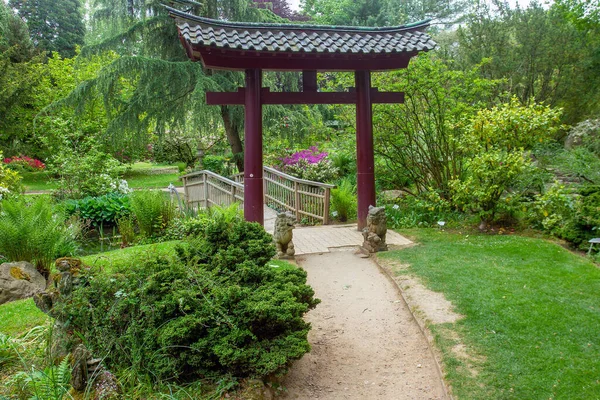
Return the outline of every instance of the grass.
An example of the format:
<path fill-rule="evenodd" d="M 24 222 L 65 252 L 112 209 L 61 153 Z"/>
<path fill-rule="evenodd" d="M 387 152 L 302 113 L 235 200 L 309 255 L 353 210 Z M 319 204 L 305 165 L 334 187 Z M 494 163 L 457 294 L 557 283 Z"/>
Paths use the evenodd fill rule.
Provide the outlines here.
<path fill-rule="evenodd" d="M 89 255 L 81 258 L 85 265 L 100 268 L 108 272 L 118 267 L 127 266 L 133 262 L 146 260 L 158 256 L 163 256 L 175 258 L 176 254 L 174 248 L 181 241 L 170 241 L 145 245 L 141 245 L 97 254 Z"/>
<path fill-rule="evenodd" d="M 32 328 L 36 326 L 42 325 L 48 321 L 49 317 L 38 309 L 35 305 L 32 299 L 24 299 L 0 305 L 0 333 L 8 335 L 12 337 L 16 337 L 27 332 Z"/>
<path fill-rule="evenodd" d="M 180 173 L 176 172 L 163 171 L 167 168 L 173 169 L 178 167 L 172 165 L 162 164 L 154 164 L 146 162 L 133 163 L 130 170 L 125 173 L 124 178 L 128 183 L 131 188 L 146 188 L 150 189 L 159 188 L 165 188 L 171 183 L 176 186 L 183 186 L 179 178 Z M 22 173 L 23 180 L 22 181 L 26 191 L 44 191 L 53 190 L 58 188 L 58 182 L 46 171 L 40 172 L 26 172 Z"/>
<path fill-rule="evenodd" d="M 418 276 L 426 286 L 435 291 L 442 292 L 455 306 L 456 311 L 466 317 L 455 323 L 432 325 L 431 329 L 442 352 L 447 377 L 457 398 L 469 399 L 600 399 L 600 269 L 586 259 L 544 240 L 514 236 L 461 235 L 433 230 L 408 230 L 401 233 L 414 237 L 422 245 L 381 255 L 382 260 L 389 259 L 409 265 L 409 273 Z M 468 353 L 466 357 L 453 350 L 458 343 L 465 344 Z"/>
<path fill-rule="evenodd" d="M 58 182 L 52 178 L 51 174 L 45 171 L 40 172 L 26 172 L 22 173 L 22 182 L 24 186 L 26 191 L 40 191 L 53 190 L 58 188 Z"/>

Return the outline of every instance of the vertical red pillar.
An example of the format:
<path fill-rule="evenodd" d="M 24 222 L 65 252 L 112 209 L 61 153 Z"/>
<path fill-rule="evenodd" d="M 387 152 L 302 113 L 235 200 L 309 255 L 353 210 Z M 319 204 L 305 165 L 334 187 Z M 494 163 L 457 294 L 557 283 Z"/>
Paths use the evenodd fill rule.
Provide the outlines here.
<path fill-rule="evenodd" d="M 372 121 L 371 84 L 370 71 L 361 70 L 355 72 L 355 82 L 357 99 L 356 112 L 356 134 L 357 156 L 357 180 L 358 202 L 358 229 L 362 230 L 366 225 L 369 204 L 375 206 L 376 199 L 374 171 L 374 153 L 373 144 Z"/>
<path fill-rule="evenodd" d="M 262 120 L 262 106 L 260 93 L 262 84 L 262 71 L 259 69 L 247 69 L 245 72 L 246 76 L 245 99 L 245 120 L 244 143 L 244 216 L 246 221 L 264 223 L 263 172 Z"/>

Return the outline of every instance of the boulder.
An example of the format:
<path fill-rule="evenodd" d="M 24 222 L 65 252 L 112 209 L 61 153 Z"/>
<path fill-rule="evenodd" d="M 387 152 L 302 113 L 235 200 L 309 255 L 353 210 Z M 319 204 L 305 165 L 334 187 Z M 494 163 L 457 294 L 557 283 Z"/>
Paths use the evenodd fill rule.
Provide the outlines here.
<path fill-rule="evenodd" d="M 32 297 L 33 295 L 44 291 L 46 287 L 46 280 L 37 270 L 33 265 L 28 262 L 15 262 L 13 263 L 4 263 L 0 265 L 0 304 L 16 300 Z"/>

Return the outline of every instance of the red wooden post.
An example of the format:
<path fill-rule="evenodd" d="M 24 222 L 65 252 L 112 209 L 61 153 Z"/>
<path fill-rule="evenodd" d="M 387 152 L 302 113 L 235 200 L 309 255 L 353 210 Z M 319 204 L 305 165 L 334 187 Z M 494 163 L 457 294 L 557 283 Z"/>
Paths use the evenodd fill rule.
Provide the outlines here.
<path fill-rule="evenodd" d="M 264 223 L 263 171 L 262 120 L 262 105 L 261 101 L 262 71 L 259 69 L 248 69 L 245 71 L 246 77 L 245 99 L 244 166 L 244 216 L 246 221 Z"/>
<path fill-rule="evenodd" d="M 374 173 L 374 164 L 372 120 L 371 86 L 370 71 L 366 70 L 355 71 L 355 82 L 357 99 L 356 112 L 357 177 L 358 205 L 358 229 L 362 230 L 366 225 L 369 204 L 375 206 L 376 199 Z"/>

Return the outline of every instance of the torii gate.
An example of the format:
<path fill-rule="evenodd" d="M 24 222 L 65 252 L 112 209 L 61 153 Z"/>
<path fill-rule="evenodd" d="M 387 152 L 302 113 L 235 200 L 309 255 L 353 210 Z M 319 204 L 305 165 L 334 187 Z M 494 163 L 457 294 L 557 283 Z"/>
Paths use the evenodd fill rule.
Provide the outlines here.
<path fill-rule="evenodd" d="M 202 62 L 207 69 L 245 70 L 245 87 L 235 92 L 210 92 L 206 94 L 207 105 L 245 105 L 244 158 L 244 216 L 247 221 L 264 223 L 262 120 L 262 105 L 275 104 L 356 104 L 357 184 L 358 188 L 358 230 L 366 226 L 368 207 L 376 203 L 372 123 L 372 103 L 404 103 L 404 94 L 400 92 L 380 92 L 371 86 L 370 72 L 406 68 L 411 58 L 421 52 L 433 49 L 435 44 L 423 30 L 429 26 L 429 21 L 397 27 L 376 28 L 321 26 L 309 25 L 244 23 L 221 21 L 200 17 L 167 7 L 171 16 L 175 19 L 181 41 L 190 59 Z M 262 70 L 302 71 L 303 92 L 274 92 L 262 87 Z M 355 87 L 348 92 L 318 92 L 316 71 L 355 71 Z"/>

